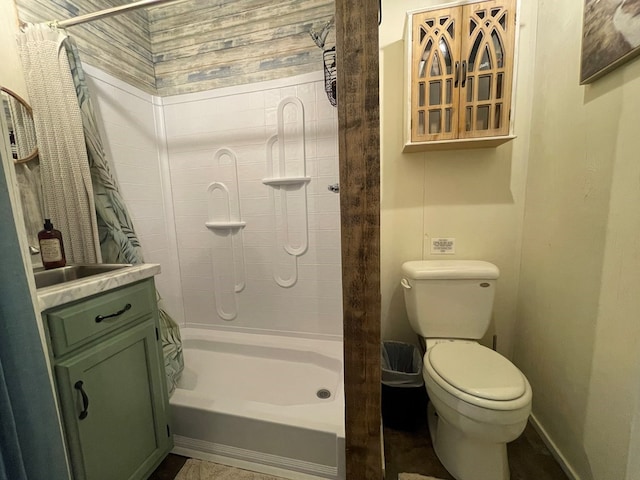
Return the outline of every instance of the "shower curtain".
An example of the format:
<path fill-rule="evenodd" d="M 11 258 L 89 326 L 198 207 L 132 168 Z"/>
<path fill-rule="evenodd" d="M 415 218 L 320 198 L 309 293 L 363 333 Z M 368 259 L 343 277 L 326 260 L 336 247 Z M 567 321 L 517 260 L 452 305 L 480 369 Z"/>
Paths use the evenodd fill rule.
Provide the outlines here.
<path fill-rule="evenodd" d="M 83 141 L 85 145 L 85 156 L 91 179 L 96 222 L 102 261 L 106 263 L 126 263 L 137 264 L 144 263 L 141 247 L 127 208 L 121 195 L 117 182 L 110 169 L 100 136 L 86 81 L 75 42 L 62 31 L 52 27 L 44 26 L 63 36 L 60 42 L 61 56 L 65 57 L 72 87 L 75 91 L 74 96 L 75 104 L 79 110 Z M 184 366 L 182 351 L 182 344 L 178 325 L 163 308 L 161 299 L 158 295 L 158 305 L 168 391 L 172 393 Z M 30 26 L 26 28 L 38 27 L 42 29 L 42 25 Z"/>
<path fill-rule="evenodd" d="M 18 44 L 31 104 L 35 113 L 34 120 L 39 148 L 43 198 L 45 216 L 52 219 L 55 227 L 62 232 L 67 261 L 71 263 L 95 263 L 100 261 L 100 246 L 98 240 L 91 177 L 82 132 L 82 123 L 65 52 L 59 48 L 66 35 L 45 25 L 29 25 L 18 37 Z"/>

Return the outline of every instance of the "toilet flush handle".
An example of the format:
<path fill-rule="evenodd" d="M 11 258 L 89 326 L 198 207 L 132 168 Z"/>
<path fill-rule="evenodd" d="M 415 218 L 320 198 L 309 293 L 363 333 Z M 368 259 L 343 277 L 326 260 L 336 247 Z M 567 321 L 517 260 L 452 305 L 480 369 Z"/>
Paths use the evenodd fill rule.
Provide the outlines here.
<path fill-rule="evenodd" d="M 406 278 L 402 278 L 401 282 L 400 282 L 403 288 L 408 289 L 408 290 L 412 289 L 412 286 L 411 286 Z"/>

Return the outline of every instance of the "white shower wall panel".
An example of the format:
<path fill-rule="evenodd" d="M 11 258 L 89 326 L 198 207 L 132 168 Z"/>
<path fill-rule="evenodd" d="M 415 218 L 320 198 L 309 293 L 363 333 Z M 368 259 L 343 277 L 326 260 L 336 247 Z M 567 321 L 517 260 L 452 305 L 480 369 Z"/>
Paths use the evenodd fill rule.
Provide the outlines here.
<path fill-rule="evenodd" d="M 186 324 L 190 326 L 259 331 L 286 332 L 293 334 L 340 336 L 342 332 L 339 197 L 326 187 L 338 182 L 337 113 L 326 98 L 322 74 L 318 72 L 298 77 L 206 92 L 163 98 L 164 110 Z M 303 103 L 305 133 L 304 152 L 292 142 L 287 143 L 288 162 L 300 169 L 301 159 L 306 156 L 306 174 L 311 179 L 306 186 L 307 212 L 300 207 L 304 188 L 292 192 L 290 218 L 291 230 L 299 238 L 302 219 L 308 214 L 308 250 L 297 258 L 297 281 L 289 288 L 280 287 L 274 280 L 274 263 L 281 255 L 276 252 L 275 216 L 271 187 L 261 182 L 274 174 L 268 170 L 266 148 L 268 139 L 277 133 L 278 105 L 286 97 L 296 97 Z M 214 269 L 216 250 L 211 248 L 213 232 L 207 230 L 207 187 L 213 182 L 234 183 L 214 162 L 215 153 L 222 148 L 230 149 L 237 158 L 238 181 L 230 189 L 239 189 L 241 218 L 247 225 L 241 232 L 244 248 L 235 254 L 244 256 L 246 287 L 235 295 L 238 308 L 237 317 L 229 322 L 217 316 L 214 292 Z M 291 109 L 284 108 L 284 138 L 294 131 L 300 120 Z M 287 255 L 284 261 L 295 262 L 297 257 Z"/>
<path fill-rule="evenodd" d="M 171 202 L 167 202 L 167 192 L 160 159 L 165 145 L 163 126 L 157 122 L 158 112 L 162 107 L 156 98 L 105 73 L 97 68 L 84 65 L 105 150 L 114 168 L 113 173 L 117 178 L 141 244 L 145 262 L 161 264 L 162 273 L 155 277 L 157 287 L 164 300 L 164 307 L 176 321 L 183 323 L 184 319 L 174 229 L 171 210 Z"/>

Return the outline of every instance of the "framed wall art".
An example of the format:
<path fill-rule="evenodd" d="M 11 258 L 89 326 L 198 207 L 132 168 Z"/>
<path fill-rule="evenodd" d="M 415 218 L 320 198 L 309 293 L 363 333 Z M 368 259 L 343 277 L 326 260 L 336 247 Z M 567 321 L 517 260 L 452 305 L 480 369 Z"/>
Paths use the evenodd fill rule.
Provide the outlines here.
<path fill-rule="evenodd" d="M 591 83 L 640 53 L 640 0 L 585 0 L 580 83 L 585 84 Z"/>

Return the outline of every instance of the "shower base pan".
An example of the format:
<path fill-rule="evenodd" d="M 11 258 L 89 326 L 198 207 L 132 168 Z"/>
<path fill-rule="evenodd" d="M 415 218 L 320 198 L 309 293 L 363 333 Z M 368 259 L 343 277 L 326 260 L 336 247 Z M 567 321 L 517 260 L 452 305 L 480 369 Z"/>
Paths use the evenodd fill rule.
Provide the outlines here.
<path fill-rule="evenodd" d="M 344 458 L 345 453 L 342 343 L 337 341 L 203 329 L 183 328 L 182 332 L 185 364 L 185 369 L 179 384 L 170 400 L 175 448 L 174 453 L 291 479 L 345 479 Z"/>

